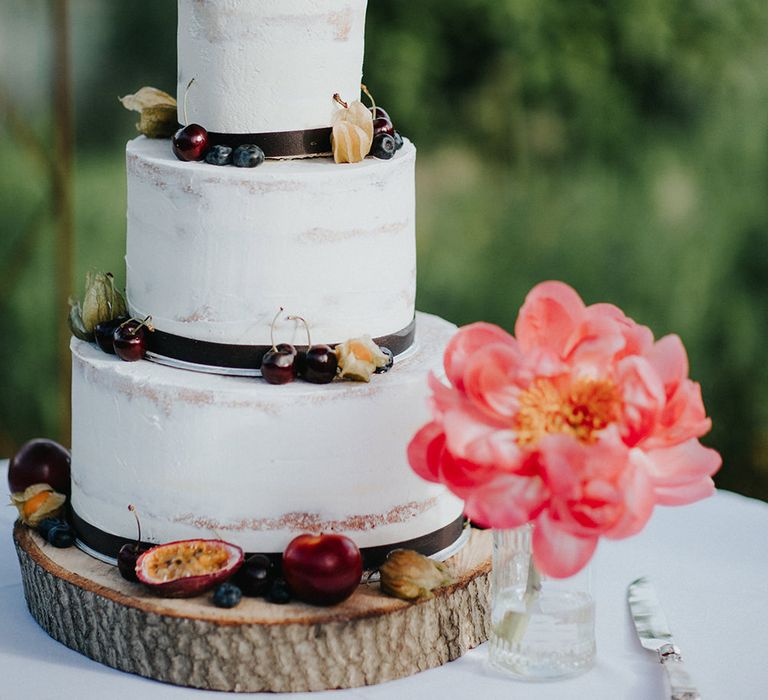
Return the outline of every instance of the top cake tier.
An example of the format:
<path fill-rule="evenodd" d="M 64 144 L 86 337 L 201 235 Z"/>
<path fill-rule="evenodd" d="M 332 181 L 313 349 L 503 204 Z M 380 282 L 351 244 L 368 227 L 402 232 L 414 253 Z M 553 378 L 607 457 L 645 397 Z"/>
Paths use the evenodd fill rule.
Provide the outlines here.
<path fill-rule="evenodd" d="M 328 127 L 336 107 L 332 96 L 337 92 L 346 100 L 359 99 L 363 65 L 366 0 L 178 0 L 178 98 L 180 123 L 199 123 L 210 132 L 225 134 L 255 134 L 304 130 Z"/>

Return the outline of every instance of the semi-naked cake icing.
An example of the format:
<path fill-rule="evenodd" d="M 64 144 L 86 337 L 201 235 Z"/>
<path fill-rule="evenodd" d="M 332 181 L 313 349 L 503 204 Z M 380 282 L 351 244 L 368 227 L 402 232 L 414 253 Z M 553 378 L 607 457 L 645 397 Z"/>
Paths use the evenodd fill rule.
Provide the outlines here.
<path fill-rule="evenodd" d="M 82 341 L 73 341 L 73 406 L 75 418 L 73 449 L 77 465 L 73 481 L 73 507 L 79 518 L 109 532 L 129 535 L 136 527 L 126 503 L 134 503 L 141 516 L 143 536 L 153 542 L 219 535 L 251 552 L 280 553 L 299 532 L 337 532 L 350 536 L 362 549 L 415 539 L 451 524 L 461 514 L 461 504 L 440 486 L 420 480 L 406 465 L 404 448 L 414 432 L 414 424 L 428 420 L 424 374 L 439 367 L 442 348 L 454 330 L 452 325 L 435 317 L 419 315 L 420 340 L 418 348 L 386 375 L 367 385 L 339 382 L 320 387 L 300 381 L 278 387 L 254 379 L 187 372 L 148 362 L 125 363 Z"/>
<path fill-rule="evenodd" d="M 127 294 L 132 311 L 142 317 L 151 314 L 155 328 L 172 334 L 224 344 L 261 345 L 270 343 L 270 323 L 280 305 L 310 320 L 314 343 L 340 343 L 363 332 L 380 338 L 408 327 L 414 317 L 416 285 L 414 147 L 408 143 L 389 161 L 367 159 L 361 163 L 338 165 L 328 158 L 270 161 L 252 169 L 179 162 L 172 154 L 167 142 L 140 138 L 128 143 Z M 303 330 L 283 327 L 278 342 L 305 343 Z"/>
<path fill-rule="evenodd" d="M 148 360 L 126 363 L 83 341 L 73 340 L 72 510 L 80 544 L 109 559 L 136 534 L 130 503 L 141 517 L 143 540 L 157 543 L 197 537 L 222 537 L 249 552 L 281 553 L 293 537 L 304 532 L 340 532 L 352 538 L 373 566 L 394 546 L 409 546 L 431 555 L 451 548 L 462 535 L 462 503 L 441 487 L 416 478 L 407 463 L 406 446 L 427 417 L 428 374 L 441 374 L 442 351 L 456 328 L 437 317 L 415 314 L 415 148 L 407 141 L 391 159 L 337 165 L 330 157 L 272 159 L 253 169 L 179 161 L 167 141 L 140 137 L 128 143 L 127 299 L 131 316 L 150 317 L 155 332 L 148 333 Z M 318 156 L 317 129 L 329 132 L 334 112 L 342 108 L 334 93 L 349 101 L 359 98 L 366 3 L 360 0 L 179 0 L 179 118 L 237 142 L 243 134 L 292 133 L 289 141 L 266 141 L 278 148 L 308 144 L 305 155 Z M 291 314 L 305 318 L 314 343 L 338 344 L 367 334 L 395 353 L 394 368 L 363 383 L 337 381 L 322 386 L 301 381 L 275 387 L 255 375 L 271 342 L 306 344 L 304 324 L 286 319 Z"/>
<path fill-rule="evenodd" d="M 363 61 L 366 0 L 179 0 L 178 67 L 179 120 L 183 125 L 188 121 L 203 124 L 208 131 L 233 134 L 289 131 L 329 126 L 336 106 L 332 96 L 338 92 L 346 101 L 359 98 Z M 195 83 L 186 91 L 191 80 Z"/>

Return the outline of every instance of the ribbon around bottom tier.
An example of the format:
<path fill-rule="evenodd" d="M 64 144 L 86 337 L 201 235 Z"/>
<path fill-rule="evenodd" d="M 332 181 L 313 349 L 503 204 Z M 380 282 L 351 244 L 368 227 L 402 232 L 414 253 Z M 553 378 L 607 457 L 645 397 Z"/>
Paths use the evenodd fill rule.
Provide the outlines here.
<path fill-rule="evenodd" d="M 378 568 L 384 561 L 388 553 L 395 549 L 411 549 L 427 556 L 435 554 L 451 547 L 462 535 L 464 527 L 464 516 L 462 515 L 449 524 L 424 535 L 411 539 L 378 546 L 361 548 L 364 569 L 371 570 Z M 134 544 L 135 540 L 124 538 L 107 532 L 89 523 L 78 515 L 75 511 L 71 509 L 70 514 L 78 541 L 94 552 L 110 560 L 115 560 L 120 549 L 125 544 Z M 276 561 L 281 557 L 282 552 L 258 552 Z M 158 543 L 141 542 L 148 547 L 154 546 Z M 256 553 L 248 552 L 246 556 Z"/>
<path fill-rule="evenodd" d="M 176 335 L 157 329 L 147 335 L 147 357 L 151 360 L 188 369 L 226 374 L 258 375 L 263 355 L 272 347 L 269 345 L 232 345 L 199 340 Z M 415 318 L 408 326 L 394 333 L 374 338 L 375 344 L 389 348 L 396 357 L 409 349 L 415 341 Z"/>

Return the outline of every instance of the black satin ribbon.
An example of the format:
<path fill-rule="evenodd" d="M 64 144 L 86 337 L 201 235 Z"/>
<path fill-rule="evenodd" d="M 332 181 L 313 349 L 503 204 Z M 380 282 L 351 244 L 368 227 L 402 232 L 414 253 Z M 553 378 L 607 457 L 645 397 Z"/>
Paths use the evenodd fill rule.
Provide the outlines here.
<path fill-rule="evenodd" d="M 411 539 L 381 546 L 361 548 L 364 569 L 376 569 L 383 563 L 388 553 L 395 549 L 411 549 L 428 556 L 444 550 L 456 542 L 461 535 L 464 525 L 464 517 L 460 516 L 456 520 L 441 528 L 425 535 Z M 135 540 L 126 539 L 106 532 L 90 524 L 71 510 L 70 515 L 78 539 L 89 548 L 107 557 L 116 559 L 120 548 L 126 544 L 135 544 Z M 259 552 L 266 555 L 279 564 L 281 553 Z M 155 544 L 142 542 L 141 544 L 147 547 L 155 546 Z"/>
<path fill-rule="evenodd" d="M 205 366 L 235 369 L 259 369 L 263 356 L 272 347 L 268 345 L 231 345 L 186 338 L 155 329 L 154 331 L 146 334 L 148 351 L 160 356 L 189 363 Z M 396 357 L 413 345 L 415 337 L 415 320 L 403 329 L 389 335 L 373 338 L 376 344 L 390 349 Z"/>
<path fill-rule="evenodd" d="M 234 148 L 244 144 L 253 144 L 259 146 L 268 158 L 304 157 L 309 156 L 327 155 L 332 152 L 330 127 L 312 129 L 278 132 L 271 132 L 244 134 L 231 134 L 212 132 L 208 132 L 209 141 L 210 145 L 226 145 Z"/>

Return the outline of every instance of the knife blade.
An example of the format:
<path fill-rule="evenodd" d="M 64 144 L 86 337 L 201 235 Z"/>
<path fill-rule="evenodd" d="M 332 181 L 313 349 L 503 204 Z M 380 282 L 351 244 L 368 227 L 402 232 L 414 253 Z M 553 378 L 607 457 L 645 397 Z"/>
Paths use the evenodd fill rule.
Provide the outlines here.
<path fill-rule="evenodd" d="M 667 674 L 670 700 L 700 700 L 700 695 L 684 666 L 683 659 L 679 649 L 674 643 L 670 630 L 654 589 L 648 577 L 642 577 L 629 584 L 627 591 L 627 599 L 634 624 L 641 644 L 644 648 L 657 652 L 659 659 Z"/>

